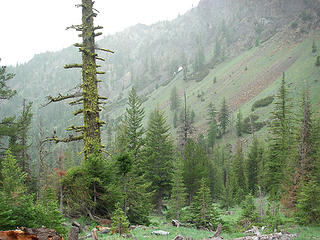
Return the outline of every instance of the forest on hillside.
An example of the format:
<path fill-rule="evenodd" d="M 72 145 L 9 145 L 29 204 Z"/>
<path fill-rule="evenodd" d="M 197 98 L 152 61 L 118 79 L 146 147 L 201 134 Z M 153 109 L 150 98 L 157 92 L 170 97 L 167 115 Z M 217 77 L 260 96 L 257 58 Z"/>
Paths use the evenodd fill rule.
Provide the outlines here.
<path fill-rule="evenodd" d="M 115 236 L 154 239 L 150 236 L 139 232 L 168 227 L 164 222 L 176 221 L 183 228 L 175 234 L 192 234 L 195 239 L 207 239 L 219 228 L 225 238 L 242 237 L 245 231 L 258 227 L 264 235 L 281 232 L 298 233 L 298 239 L 320 238 L 320 131 L 319 96 L 320 51 L 318 22 L 320 18 L 318 1 L 296 2 L 299 13 L 284 12 L 280 21 L 264 25 L 260 22 L 246 24 L 247 38 L 241 39 L 235 25 L 238 18 L 249 19 L 245 15 L 252 8 L 259 12 L 264 5 L 250 6 L 247 0 L 230 6 L 222 1 L 201 0 L 197 8 L 174 20 L 172 26 L 181 26 L 191 22 L 199 26 L 200 35 L 189 33 L 195 41 L 191 44 L 182 40 L 179 32 L 187 33 L 178 28 L 171 30 L 169 22 L 151 26 L 151 33 L 142 26 L 136 26 L 141 35 L 153 36 L 159 45 L 141 43 L 139 52 L 126 58 L 126 48 L 132 47 L 120 41 L 120 33 L 106 38 L 96 45 L 96 38 L 101 35 L 102 26 L 96 26 L 93 19 L 98 15 L 92 0 L 82 0 L 82 24 L 69 27 L 81 33 L 82 42 L 74 44 L 82 57 L 67 57 L 71 62 L 64 65 L 65 71 L 75 71 L 71 81 L 61 89 L 39 84 L 41 76 L 35 85 L 23 87 L 26 82 L 17 82 L 14 70 L 20 71 L 20 76 L 33 76 L 40 63 L 28 73 L 28 64 L 14 68 L 0 65 L 0 231 L 13 230 L 19 227 L 35 228 L 48 227 L 71 239 L 70 224 L 79 221 L 84 235 L 101 225 L 107 235 L 100 234 L 99 238 L 111 239 Z M 211 27 L 210 22 L 217 18 L 209 14 L 217 10 L 209 8 L 213 2 L 227 14 L 238 8 L 242 10 L 229 19 Z M 158 54 L 165 46 L 174 49 L 176 42 L 184 42 L 172 56 L 150 54 L 152 48 Z M 277 69 L 255 73 L 259 66 L 253 65 L 256 59 Z M 47 95 L 43 98 L 29 90 L 38 84 Z M 242 84 L 248 84 L 251 88 L 245 91 L 246 95 L 238 95 Z M 289 52 L 285 59 L 276 55 L 277 49 Z M 276 48 L 286 40 L 291 49 Z M 184 45 L 194 50 L 191 54 L 183 51 Z M 63 80 L 64 75 L 57 70 L 57 81 Z M 290 40 L 284 37 L 287 32 L 297 37 Z M 272 57 L 261 54 L 272 48 Z M 193 22 L 193 16 L 200 13 L 202 18 Z M 42 56 L 50 59 L 55 53 Z M 304 62 L 303 71 L 297 65 Z M 117 45 L 124 48 L 117 53 Z M 48 70 L 37 69 L 49 75 Z M 110 83 L 104 83 L 110 76 Z M 156 27 L 163 29 L 157 33 Z M 228 65 L 233 71 L 228 73 Z"/>

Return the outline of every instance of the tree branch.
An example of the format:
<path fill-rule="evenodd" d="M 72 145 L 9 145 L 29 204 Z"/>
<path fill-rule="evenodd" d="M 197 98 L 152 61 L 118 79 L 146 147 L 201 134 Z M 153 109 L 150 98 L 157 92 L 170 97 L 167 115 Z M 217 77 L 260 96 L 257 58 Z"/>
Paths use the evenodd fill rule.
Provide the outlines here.
<path fill-rule="evenodd" d="M 74 68 L 82 68 L 83 64 L 68 64 L 64 66 L 65 69 Z"/>
<path fill-rule="evenodd" d="M 49 102 L 43 105 L 42 106 L 42 107 L 46 107 L 48 105 L 53 102 L 56 102 L 71 98 L 81 97 L 82 95 L 82 93 L 81 92 L 77 92 L 77 93 L 64 95 L 59 94 L 58 97 L 54 97 L 50 96 L 47 97 L 48 101 Z"/>
<path fill-rule="evenodd" d="M 78 141 L 83 139 L 83 135 L 75 136 L 71 135 L 70 134 L 68 138 L 59 139 L 58 137 L 54 136 L 50 138 L 46 138 L 45 142 L 46 141 L 52 141 L 56 143 L 62 142 L 66 143 L 74 141 Z"/>

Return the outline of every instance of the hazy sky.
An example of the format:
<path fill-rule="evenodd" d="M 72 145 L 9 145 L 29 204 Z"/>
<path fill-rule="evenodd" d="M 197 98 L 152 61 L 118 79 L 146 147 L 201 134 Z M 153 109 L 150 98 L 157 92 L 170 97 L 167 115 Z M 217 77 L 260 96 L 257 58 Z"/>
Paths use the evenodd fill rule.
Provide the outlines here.
<path fill-rule="evenodd" d="M 75 42 L 81 41 L 77 36 L 78 32 L 71 30 L 65 31 L 65 28 L 73 24 L 80 24 L 81 14 L 81 9 L 73 6 L 81 2 L 80 0 L 0 0 L 0 56 L 1 60 L 0 65 L 13 65 L 25 62 L 31 59 L 34 54 L 49 51 L 55 51 L 69 46 Z M 104 35 L 120 31 L 128 27 L 138 23 L 151 24 L 161 20 L 170 20 L 185 12 L 198 4 L 199 0 L 96 0 L 95 7 L 100 13 L 94 23 L 104 26 L 103 31 Z"/>

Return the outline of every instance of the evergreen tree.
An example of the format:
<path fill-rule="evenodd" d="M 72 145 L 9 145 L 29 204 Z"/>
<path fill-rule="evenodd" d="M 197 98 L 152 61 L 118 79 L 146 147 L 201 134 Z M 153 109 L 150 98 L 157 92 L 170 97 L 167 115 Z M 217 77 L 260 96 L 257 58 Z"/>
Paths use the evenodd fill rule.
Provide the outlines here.
<path fill-rule="evenodd" d="M 151 183 L 151 189 L 154 193 L 154 202 L 156 206 L 159 213 L 162 213 L 162 202 L 164 197 L 168 196 L 171 186 L 171 182 L 173 167 L 173 143 L 171 139 L 170 130 L 166 122 L 165 114 L 156 108 L 152 114 L 151 114 L 148 126 L 147 134 L 146 139 L 146 149 L 147 171 L 147 178 Z"/>
<path fill-rule="evenodd" d="M 148 216 L 151 208 L 150 201 L 150 195 L 146 190 L 150 186 L 150 182 L 146 181 L 145 174 L 146 167 L 145 160 L 143 157 L 142 150 L 144 143 L 143 135 L 145 131 L 143 128 L 142 122 L 144 117 L 144 109 L 142 108 L 142 104 L 136 92 L 135 88 L 132 88 L 129 94 L 128 105 L 124 118 L 119 128 L 117 140 L 117 147 L 120 152 L 129 152 L 132 156 L 132 171 L 129 172 L 126 177 L 127 184 L 126 193 L 126 206 L 124 208 L 128 218 L 131 223 L 148 225 L 149 221 Z"/>
<path fill-rule="evenodd" d="M 313 41 L 312 48 L 312 53 L 316 53 L 317 51 L 317 45 L 316 47 L 315 41 Z"/>
<path fill-rule="evenodd" d="M 236 129 L 237 135 L 239 137 L 243 136 L 242 135 L 242 114 L 240 108 L 237 115 Z"/>
<path fill-rule="evenodd" d="M 198 227 L 204 227 L 212 230 L 216 229 L 218 225 L 221 221 L 219 214 L 213 205 L 211 197 L 210 190 L 205 179 L 203 178 L 202 178 L 200 183 L 200 187 L 195 196 L 192 205 L 191 209 L 192 215 L 192 222 Z"/>
<path fill-rule="evenodd" d="M 173 111 L 178 109 L 180 105 L 180 102 L 179 97 L 177 93 L 177 88 L 174 86 L 171 91 L 170 100 L 170 110 Z"/>
<path fill-rule="evenodd" d="M 219 120 L 222 132 L 222 134 L 225 134 L 227 126 L 228 126 L 229 122 L 229 110 L 225 99 L 224 97 L 222 104 L 219 114 Z"/>
<path fill-rule="evenodd" d="M 238 143 L 237 150 L 237 152 L 233 159 L 232 164 L 232 172 L 231 181 L 233 181 L 234 189 L 234 195 L 235 199 L 239 204 L 243 200 L 247 192 L 247 182 L 245 173 L 244 158 L 243 150 L 242 145 L 241 143 Z"/>
<path fill-rule="evenodd" d="M 113 212 L 112 219 L 112 225 L 111 229 L 112 233 L 119 233 L 120 237 L 123 234 L 128 232 L 129 230 L 129 224 L 128 220 L 119 203 L 118 204 L 117 202 L 115 211 Z"/>
<path fill-rule="evenodd" d="M 186 200 L 186 189 L 185 185 L 183 181 L 183 169 L 182 160 L 183 159 L 179 158 L 175 161 L 174 166 L 174 170 L 172 175 L 172 179 L 171 188 L 172 186 L 171 194 L 169 202 L 169 209 L 167 215 L 168 218 L 174 218 L 180 221 L 181 212 L 183 207 L 185 206 Z"/>
<path fill-rule="evenodd" d="M 208 144 L 208 145 L 212 150 L 213 148 L 216 140 L 217 134 L 217 128 L 216 115 L 217 113 L 215 107 L 211 102 L 208 107 L 208 122 L 209 126 L 207 134 Z"/>
<path fill-rule="evenodd" d="M 200 181 L 203 177 L 207 177 L 208 173 L 208 161 L 206 153 L 203 147 L 191 139 L 188 139 L 185 149 L 183 153 L 184 158 L 183 161 L 183 172 L 184 182 L 186 186 L 187 190 L 188 200 L 189 198 L 189 204 L 192 204 L 193 198 L 199 187 Z"/>
<path fill-rule="evenodd" d="M 54 229 L 61 233 L 65 233 L 65 230 L 62 226 L 63 219 L 61 214 L 58 210 L 58 206 L 55 199 L 51 199 L 47 205 L 44 205 L 41 201 L 35 204 L 33 196 L 27 193 L 27 188 L 25 184 L 27 175 L 22 169 L 10 151 L 8 150 L 5 157 L 2 162 L 2 167 L 1 171 L 2 179 L 0 183 L 0 204 L 1 208 L 0 219 L 0 229 L 5 230 L 14 229 L 21 226 L 32 228 L 40 228 L 44 223 L 46 227 Z"/>
<path fill-rule="evenodd" d="M 297 190 L 291 194 L 291 198 L 296 201 L 296 209 L 297 207 L 296 216 L 298 221 L 304 224 L 317 223 L 320 219 L 320 206 L 319 208 L 320 198 L 319 194 L 320 190 L 320 184 L 318 172 L 319 163 L 319 156 L 317 156 L 317 150 L 320 138 L 319 137 L 317 131 L 314 127 L 314 124 L 312 120 L 311 106 L 309 96 L 309 92 L 308 89 L 303 92 L 302 107 L 302 117 L 300 134 L 299 139 L 299 151 L 297 171 L 294 180 L 295 180 L 293 188 Z"/>
<path fill-rule="evenodd" d="M 259 144 L 258 139 L 254 136 L 250 150 L 248 155 L 247 164 L 247 168 L 246 166 L 247 171 L 248 187 L 249 192 L 253 195 L 255 195 L 257 189 L 258 179 L 258 168 L 261 155 L 260 156 L 259 148 Z"/>
<path fill-rule="evenodd" d="M 270 131 L 272 135 L 269 146 L 269 158 L 267 164 L 267 177 L 266 175 L 267 184 L 271 199 L 279 199 L 282 188 L 285 178 L 284 170 L 289 161 L 291 155 L 294 151 L 294 142 L 292 128 L 292 123 L 290 120 L 292 117 L 289 104 L 288 92 L 285 83 L 285 73 L 283 75 L 280 88 L 275 100 L 275 107 L 273 113 L 272 120 L 270 126 Z"/>
<path fill-rule="evenodd" d="M 242 211 L 241 217 L 248 220 L 252 223 L 256 222 L 258 217 L 258 215 L 256 211 L 256 208 L 254 202 L 254 197 L 250 194 L 246 196 L 244 201 L 243 201 L 241 205 Z"/>
<path fill-rule="evenodd" d="M 6 70 L 6 66 L 0 66 L 0 101 L 4 100 L 8 100 L 9 99 L 16 94 L 16 92 L 15 90 L 11 90 L 7 85 L 7 81 L 8 81 L 14 78 L 15 75 L 11 73 L 7 73 Z M 0 60 L 1 62 L 1 58 Z"/>

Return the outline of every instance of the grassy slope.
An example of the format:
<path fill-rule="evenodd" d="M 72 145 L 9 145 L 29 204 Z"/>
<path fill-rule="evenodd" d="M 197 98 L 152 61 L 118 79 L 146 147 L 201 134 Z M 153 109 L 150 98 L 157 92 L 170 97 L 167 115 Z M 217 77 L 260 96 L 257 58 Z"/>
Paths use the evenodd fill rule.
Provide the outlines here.
<path fill-rule="evenodd" d="M 203 132 L 207 129 L 206 122 L 207 106 L 211 101 L 219 109 L 223 98 L 225 97 L 234 113 L 240 108 L 245 117 L 251 112 L 251 105 L 257 100 L 276 93 L 280 82 L 283 70 L 285 72 L 287 81 L 293 100 L 297 103 L 299 102 L 303 86 L 307 81 L 311 91 L 311 98 L 317 113 L 320 109 L 320 100 L 319 96 L 320 88 L 320 68 L 315 66 L 315 62 L 316 56 L 310 52 L 313 40 L 320 46 L 320 35 L 314 34 L 297 43 L 281 44 L 275 38 L 257 47 L 255 47 L 249 50 L 229 61 L 224 62 L 212 69 L 207 77 L 200 82 L 190 81 L 184 82 L 182 78 L 182 72 L 177 75 L 174 80 L 165 86 L 161 86 L 155 91 L 148 96 L 148 100 L 143 104 L 146 111 L 146 117 L 156 107 L 158 107 L 166 112 L 168 117 L 168 122 L 171 126 L 173 114 L 170 110 L 170 92 L 175 85 L 182 100 L 184 88 L 186 90 L 188 98 L 187 105 L 196 112 L 196 125 L 198 132 Z M 273 106 L 269 105 L 268 107 L 258 109 L 254 112 L 260 116 L 260 120 L 267 119 Z M 225 138 L 225 142 L 234 139 L 235 134 L 232 130 Z M 217 83 L 213 83 L 213 77 L 217 77 Z M 202 101 L 197 95 L 203 93 Z M 231 121 L 235 120 L 235 114 L 233 114 Z M 261 131 L 262 135 L 265 131 L 264 127 Z"/>

